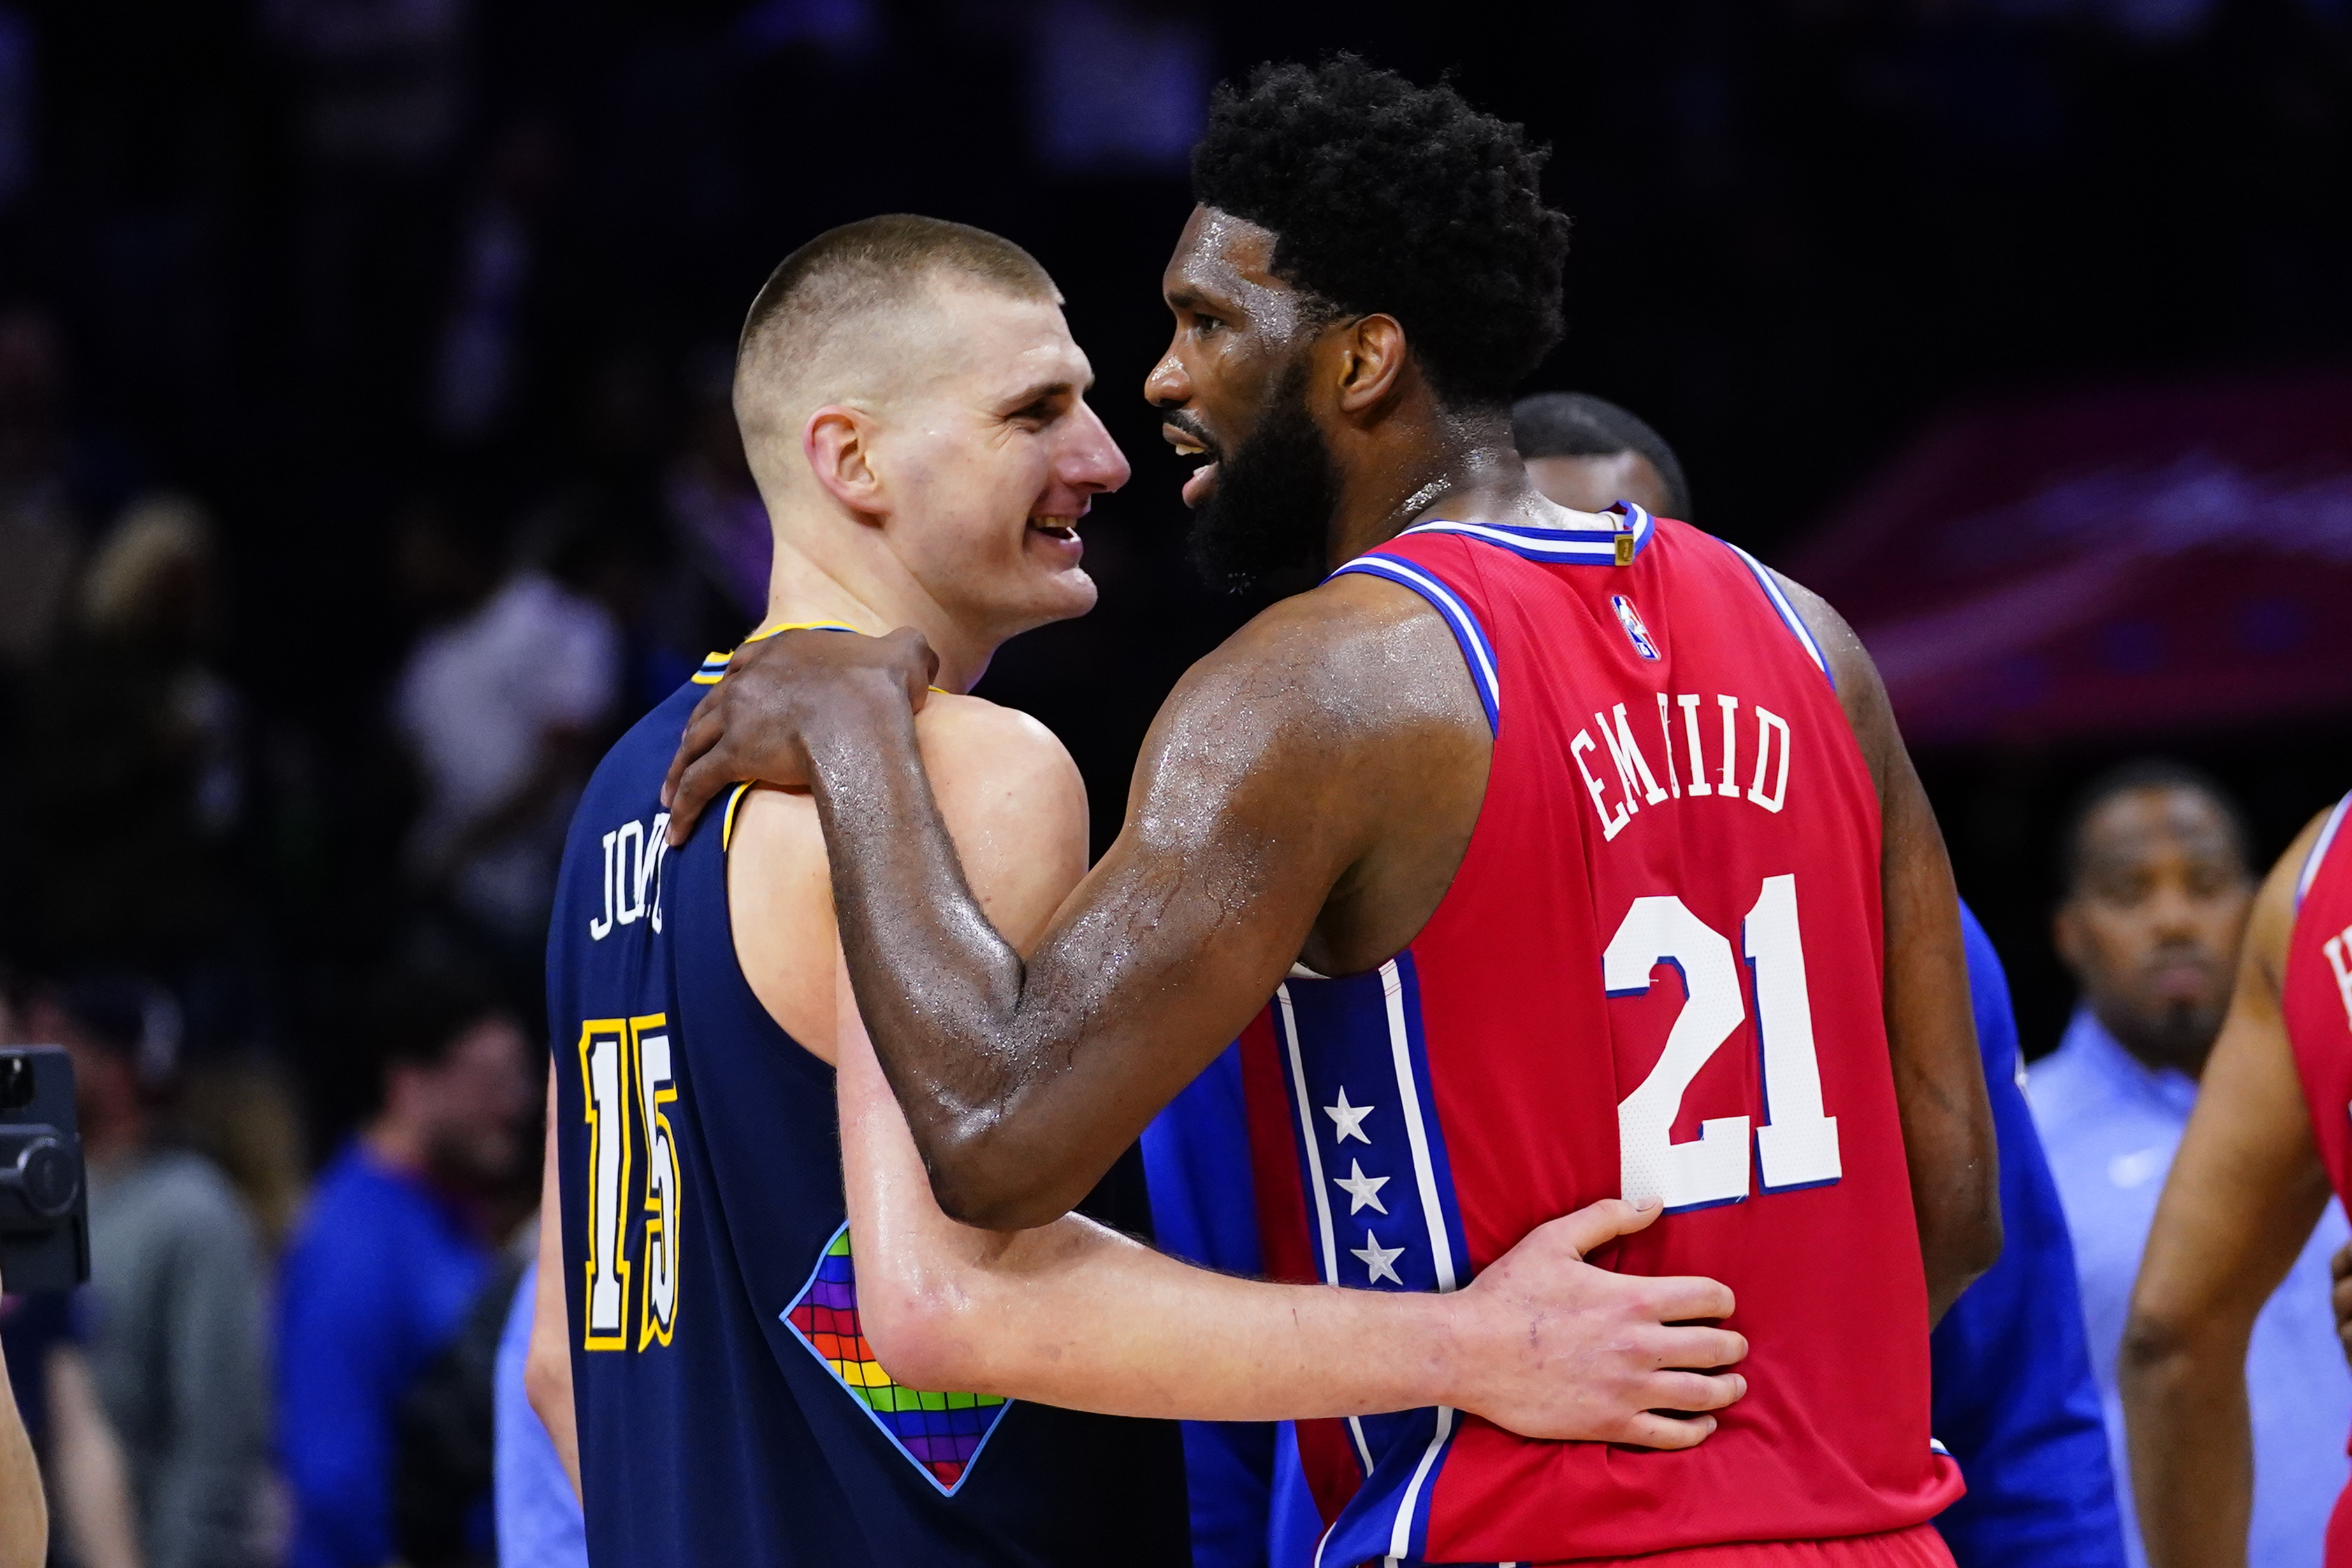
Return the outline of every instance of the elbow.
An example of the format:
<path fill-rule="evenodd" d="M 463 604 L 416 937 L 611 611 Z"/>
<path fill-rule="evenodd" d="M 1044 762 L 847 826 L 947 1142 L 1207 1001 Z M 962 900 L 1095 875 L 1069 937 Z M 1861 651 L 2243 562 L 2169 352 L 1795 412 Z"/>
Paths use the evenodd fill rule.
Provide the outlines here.
<path fill-rule="evenodd" d="M 1958 1268 L 1970 1283 L 1991 1270 L 2002 1255 L 2005 1235 L 1997 1182 L 1987 1182 L 1985 1190 L 1960 1227 L 1957 1246 Z"/>
<path fill-rule="evenodd" d="M 524 1387 L 528 1404 L 551 1433 L 569 1426 L 572 1418 L 571 1367 L 568 1348 L 550 1335 L 533 1334 L 524 1364 Z"/>
<path fill-rule="evenodd" d="M 2129 1314 L 2120 1343 L 2118 1356 L 2118 1381 L 2126 1385 L 2142 1382 L 2184 1353 L 2187 1339 L 2179 1326 L 2145 1310 L 2135 1308 Z"/>
<path fill-rule="evenodd" d="M 940 1281 L 902 1278 L 893 1273 L 871 1274 L 861 1267 L 857 1289 L 860 1329 L 881 1367 L 896 1384 L 924 1391 L 980 1391 L 986 1381 L 985 1359 L 961 1320 L 976 1315 L 960 1311 Z"/>
<path fill-rule="evenodd" d="M 966 1134 L 928 1138 L 917 1134 L 934 1198 L 942 1213 L 963 1225 L 997 1232 L 1025 1230 L 1051 1224 L 1069 1212 L 1087 1189 L 1073 1194 L 1064 1191 L 1042 1162 L 1014 1158 L 982 1137 Z"/>

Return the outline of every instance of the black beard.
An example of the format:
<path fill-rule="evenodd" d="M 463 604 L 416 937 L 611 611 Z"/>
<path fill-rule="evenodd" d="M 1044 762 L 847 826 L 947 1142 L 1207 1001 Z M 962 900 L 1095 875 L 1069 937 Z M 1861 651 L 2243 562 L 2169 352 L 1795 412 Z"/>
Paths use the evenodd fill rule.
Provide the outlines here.
<path fill-rule="evenodd" d="M 1235 595 L 1275 586 L 1289 592 L 1308 586 L 1326 570 L 1328 528 L 1339 503 L 1339 480 L 1328 445 L 1306 407 L 1307 366 L 1299 362 L 1285 372 L 1255 428 L 1229 452 L 1220 454 L 1213 492 L 1196 510 L 1189 545 L 1194 564 L 1211 586 Z"/>

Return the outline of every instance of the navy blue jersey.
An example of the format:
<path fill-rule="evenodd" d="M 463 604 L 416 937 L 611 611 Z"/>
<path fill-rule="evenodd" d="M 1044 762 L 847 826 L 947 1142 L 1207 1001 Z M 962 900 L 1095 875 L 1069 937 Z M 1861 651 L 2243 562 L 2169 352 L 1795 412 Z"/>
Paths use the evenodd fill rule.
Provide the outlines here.
<path fill-rule="evenodd" d="M 639 1568 L 661 1565 L 1181 1563 L 1189 1560 L 1180 1448 L 1172 1424 L 1118 1420 L 984 1396 L 907 1389 L 887 1377 L 860 1331 L 842 1185 L 833 1075 L 769 1017 L 736 965 L 726 888 L 725 824 L 716 811 L 684 848 L 665 853 L 658 791 L 687 716 L 722 660 L 657 707 L 613 749 L 590 782 L 571 830 L 551 921 L 549 960 L 563 1250 L 588 1542 L 593 1562 Z"/>

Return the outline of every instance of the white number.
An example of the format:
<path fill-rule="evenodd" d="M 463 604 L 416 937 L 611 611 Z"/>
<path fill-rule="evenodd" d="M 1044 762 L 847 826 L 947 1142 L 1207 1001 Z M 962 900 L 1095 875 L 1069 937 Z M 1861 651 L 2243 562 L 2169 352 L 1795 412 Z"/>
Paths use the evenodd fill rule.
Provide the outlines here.
<path fill-rule="evenodd" d="M 1838 1181 L 1842 1173 L 1836 1118 L 1825 1116 L 1801 938 L 1794 876 L 1786 874 L 1768 878 L 1743 924 L 1743 947 L 1753 970 L 1763 1071 L 1766 1121 L 1756 1135 L 1760 1183 L 1769 1192 Z"/>
<path fill-rule="evenodd" d="M 1660 963 L 1672 963 L 1682 975 L 1685 994 L 1659 1060 L 1646 1079 L 1619 1107 L 1622 1191 L 1625 1198 L 1659 1197 L 1670 1210 L 1741 1200 L 1748 1196 L 1748 1117 L 1713 1119 L 1703 1122 L 1696 1141 L 1673 1142 L 1670 1131 L 1689 1083 L 1746 1016 L 1730 944 L 1672 895 L 1636 899 L 1604 952 L 1605 986 L 1612 995 L 1637 994 L 1650 988 L 1652 969 Z"/>
<path fill-rule="evenodd" d="M 1671 1133 L 1690 1082 L 1747 1016 L 1729 941 L 1695 916 L 1676 896 L 1636 899 L 1604 951 L 1604 985 L 1612 996 L 1647 992 L 1654 967 L 1667 963 L 1681 975 L 1685 995 L 1657 1064 L 1619 1107 L 1622 1189 L 1625 1198 L 1659 1197 L 1670 1211 L 1745 1200 L 1748 1194 L 1748 1149 L 1750 1121 L 1747 1116 L 1706 1119 L 1696 1140 L 1676 1143 Z M 1743 927 L 1743 947 L 1756 976 L 1767 1117 L 1754 1134 L 1766 1191 L 1827 1184 L 1842 1176 L 1835 1119 L 1824 1114 L 1792 875 L 1767 878 Z"/>
<path fill-rule="evenodd" d="M 627 1248 L 633 1113 L 645 1136 L 643 1282 L 637 1349 L 670 1342 L 676 1321 L 682 1185 L 674 1132 L 664 1108 L 675 1101 L 671 1037 L 665 1031 L 666 1015 L 591 1021 L 583 1026 L 579 1049 L 590 1138 L 586 1330 L 584 1349 L 627 1350 L 626 1321 L 633 1268 Z"/>
<path fill-rule="evenodd" d="M 674 1326 L 678 1270 L 677 1237 L 680 1179 L 670 1124 L 660 1110 L 677 1097 L 671 1079 L 670 1040 L 666 1034 L 637 1035 L 640 1101 L 646 1135 L 646 1271 L 638 1349 L 656 1341 L 667 1345 Z M 657 1026 L 664 1021 L 658 1017 L 633 1022 Z"/>
<path fill-rule="evenodd" d="M 630 1266 L 624 1254 L 623 1194 L 630 1163 L 628 1102 L 623 1082 L 629 1037 L 623 1020 L 593 1020 L 583 1026 L 580 1049 L 590 1142 L 591 1198 L 588 1232 L 586 1330 L 583 1343 L 587 1350 L 625 1349 L 625 1319 Z"/>

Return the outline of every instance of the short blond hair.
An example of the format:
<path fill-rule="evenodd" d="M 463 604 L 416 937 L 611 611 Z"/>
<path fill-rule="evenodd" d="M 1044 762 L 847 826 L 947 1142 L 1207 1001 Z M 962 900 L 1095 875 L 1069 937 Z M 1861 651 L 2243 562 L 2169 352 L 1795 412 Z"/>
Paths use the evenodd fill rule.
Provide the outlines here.
<path fill-rule="evenodd" d="M 895 214 L 868 218 L 824 231 L 786 257 L 772 273 L 751 306 L 739 339 L 733 401 L 747 443 L 767 431 L 768 415 L 797 413 L 800 404 L 831 399 L 875 372 L 877 319 L 919 302 L 940 282 L 967 281 L 1024 299 L 1060 304 L 1063 297 L 1044 268 L 1026 250 L 1003 237 L 974 226 L 917 215 Z M 763 411 L 746 392 L 761 381 L 779 395 Z"/>

